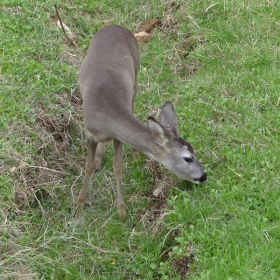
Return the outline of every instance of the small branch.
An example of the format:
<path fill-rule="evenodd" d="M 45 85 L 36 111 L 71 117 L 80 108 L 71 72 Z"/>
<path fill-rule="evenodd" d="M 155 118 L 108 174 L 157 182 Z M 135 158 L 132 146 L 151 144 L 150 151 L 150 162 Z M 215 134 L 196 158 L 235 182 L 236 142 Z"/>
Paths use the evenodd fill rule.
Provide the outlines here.
<path fill-rule="evenodd" d="M 58 173 L 66 175 L 72 175 L 69 173 L 65 172 L 53 169 L 52 169 L 45 167 L 41 166 L 31 165 L 24 161 L 19 158 L 15 157 L 12 158 L 18 161 L 23 165 L 21 166 L 27 166 L 29 168 L 40 169 L 45 170 L 51 172 Z"/>
<path fill-rule="evenodd" d="M 28 167 L 31 168 L 37 169 L 41 169 L 52 172 L 57 173 L 58 173 L 66 175 L 71 175 L 70 173 L 64 172 L 58 170 L 52 169 L 46 167 L 40 166 L 35 166 L 27 164 Z"/>
<path fill-rule="evenodd" d="M 280 104 L 280 98 L 279 96 L 276 106 L 279 106 Z"/>
<path fill-rule="evenodd" d="M 216 4 L 213 4 L 208 7 L 204 10 L 205 15 L 207 15 L 209 11 L 213 8 L 218 5 L 218 3 L 214 3 Z"/>
<path fill-rule="evenodd" d="M 226 164 L 227 167 L 235 174 L 240 178 L 243 179 L 243 176 L 239 174 L 233 169 L 228 165 Z"/>
<path fill-rule="evenodd" d="M 70 43 L 78 49 L 80 50 L 78 46 L 74 40 L 73 42 L 73 39 L 69 37 L 64 27 L 64 24 L 61 18 L 58 8 L 59 7 L 55 4 L 54 6 L 56 11 L 57 16 L 59 20 L 61 27 L 66 37 Z"/>
<path fill-rule="evenodd" d="M 38 204 L 41 210 L 43 218 L 44 216 L 45 218 L 45 211 L 41 203 L 36 194 L 36 190 L 35 193 L 33 190 L 34 194 L 34 197 Z"/>

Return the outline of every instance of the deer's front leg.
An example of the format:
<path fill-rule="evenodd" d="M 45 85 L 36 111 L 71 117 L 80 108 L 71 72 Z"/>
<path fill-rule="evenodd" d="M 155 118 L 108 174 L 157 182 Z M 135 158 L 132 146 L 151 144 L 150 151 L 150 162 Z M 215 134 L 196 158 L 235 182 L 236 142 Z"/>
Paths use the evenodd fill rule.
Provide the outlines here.
<path fill-rule="evenodd" d="M 124 216 L 126 213 L 126 209 L 127 209 L 124 199 L 122 187 L 122 142 L 118 140 L 114 139 L 114 171 L 116 179 L 117 187 L 117 206 L 120 216 Z"/>

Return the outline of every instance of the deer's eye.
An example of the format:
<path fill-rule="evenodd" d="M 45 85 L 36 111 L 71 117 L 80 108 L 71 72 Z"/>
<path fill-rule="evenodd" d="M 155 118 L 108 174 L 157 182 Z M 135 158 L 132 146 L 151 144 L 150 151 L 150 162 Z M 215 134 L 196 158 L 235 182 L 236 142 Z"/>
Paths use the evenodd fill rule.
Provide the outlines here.
<path fill-rule="evenodd" d="M 184 157 L 184 160 L 189 163 L 195 162 L 194 161 L 194 157 L 192 156 L 190 157 Z"/>

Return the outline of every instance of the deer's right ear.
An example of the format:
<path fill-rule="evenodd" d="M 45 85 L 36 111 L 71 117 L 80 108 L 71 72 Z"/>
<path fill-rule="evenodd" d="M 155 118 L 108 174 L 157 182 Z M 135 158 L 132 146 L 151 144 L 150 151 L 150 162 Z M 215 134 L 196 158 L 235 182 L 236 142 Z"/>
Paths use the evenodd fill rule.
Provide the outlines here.
<path fill-rule="evenodd" d="M 165 146 L 168 142 L 169 141 L 165 134 L 163 127 L 152 117 L 148 117 L 147 122 L 149 128 L 152 135 L 152 136 L 157 143 L 161 146 Z"/>

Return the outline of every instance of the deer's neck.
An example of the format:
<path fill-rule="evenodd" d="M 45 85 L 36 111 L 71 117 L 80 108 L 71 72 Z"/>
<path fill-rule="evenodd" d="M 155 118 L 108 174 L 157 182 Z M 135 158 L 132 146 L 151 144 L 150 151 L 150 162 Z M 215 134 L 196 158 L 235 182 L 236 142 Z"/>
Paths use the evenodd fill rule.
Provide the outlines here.
<path fill-rule="evenodd" d="M 115 133 L 115 138 L 123 142 L 128 144 L 134 148 L 141 152 L 147 156 L 153 159 L 159 160 L 160 152 L 160 146 L 155 142 L 147 125 L 144 124 L 137 119 L 134 115 L 130 115 L 130 117 L 125 119 L 121 121 L 122 126 L 120 129 L 116 129 Z"/>

